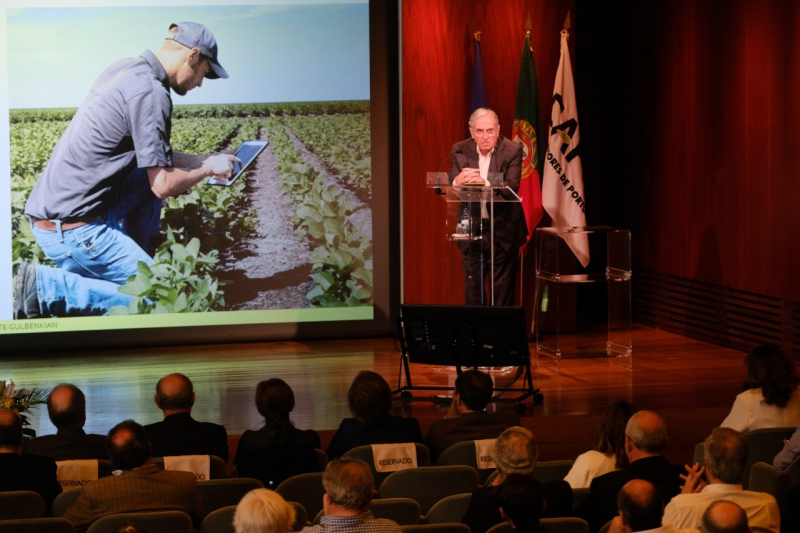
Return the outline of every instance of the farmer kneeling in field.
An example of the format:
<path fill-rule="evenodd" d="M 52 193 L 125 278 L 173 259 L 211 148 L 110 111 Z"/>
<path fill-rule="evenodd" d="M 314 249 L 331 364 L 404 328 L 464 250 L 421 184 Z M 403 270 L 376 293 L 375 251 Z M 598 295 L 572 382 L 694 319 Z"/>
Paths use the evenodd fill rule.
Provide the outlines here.
<path fill-rule="evenodd" d="M 170 142 L 172 106 L 170 89 L 180 96 L 201 85 L 204 78 L 215 79 L 229 77 L 217 59 L 217 43 L 210 31 L 198 23 L 182 22 L 170 26 L 165 42 L 156 54 L 147 49 L 139 57 L 120 60 L 107 68 L 96 81 L 55 148 L 47 165 L 26 203 L 25 213 L 31 222 L 33 234 L 44 252 L 59 268 L 52 268 L 23 262 L 17 271 L 15 289 L 14 318 L 83 315 L 105 315 L 112 306 L 127 306 L 131 297 L 118 291 L 118 287 L 137 272 L 137 262 L 153 265 L 154 239 L 158 234 L 162 199 L 185 192 L 209 176 L 228 177 L 237 158 L 227 154 L 200 156 L 173 151 Z"/>

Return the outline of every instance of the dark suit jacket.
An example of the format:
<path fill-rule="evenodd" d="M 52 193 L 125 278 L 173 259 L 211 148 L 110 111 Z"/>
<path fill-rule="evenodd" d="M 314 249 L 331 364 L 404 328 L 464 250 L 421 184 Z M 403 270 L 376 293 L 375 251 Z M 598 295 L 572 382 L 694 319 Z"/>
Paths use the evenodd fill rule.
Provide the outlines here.
<path fill-rule="evenodd" d="M 213 423 L 196 421 L 187 413 L 179 413 L 168 416 L 162 421 L 144 426 L 152 445 L 154 457 L 159 457 L 181 455 L 216 455 L 227 461 L 228 457 L 227 434 L 224 427 Z"/>
<path fill-rule="evenodd" d="M 508 253 L 515 253 L 526 241 L 528 232 L 522 208 L 519 202 L 509 203 L 497 201 L 494 205 L 495 239 Z M 489 173 L 503 173 L 503 183 L 517 193 L 519 190 L 521 178 L 521 168 L 523 152 L 520 144 L 500 136 L 489 163 Z M 471 138 L 454 144 L 449 175 L 451 183 L 464 168 L 478 168 L 478 153 L 475 141 Z"/>
<path fill-rule="evenodd" d="M 482 411 L 465 413 L 456 418 L 447 418 L 435 421 L 430 424 L 428 433 L 426 437 L 426 441 L 434 461 L 446 449 L 452 445 L 462 441 L 496 438 L 508 427 L 521 425 L 520 419 L 517 413 L 508 411 L 503 411 L 492 413 Z"/>
<path fill-rule="evenodd" d="M 504 522 L 499 510 L 499 495 L 501 486 L 484 486 L 473 491 L 467 511 L 461 521 L 470 527 L 473 533 L 483 533 L 496 524 Z M 539 483 L 538 487 L 541 492 L 546 507 L 538 512 L 539 518 L 548 518 L 569 516 L 572 505 L 572 490 L 568 483 L 562 480 L 558 480 L 543 484 Z M 532 515 L 537 511 L 531 510 Z"/>
<path fill-rule="evenodd" d="M 13 453 L 0 453 L 0 492 L 22 490 L 37 492 L 42 496 L 48 509 L 57 495 L 61 493 L 62 489 L 57 480 L 57 468 L 54 459 L 36 455 L 20 455 Z"/>
<path fill-rule="evenodd" d="M 620 489 L 629 481 L 633 479 L 643 479 L 651 482 L 660 488 L 665 504 L 680 492 L 682 481 L 679 476 L 683 471 L 681 467 L 670 464 L 662 455 L 640 459 L 633 462 L 628 468 L 608 473 L 592 480 L 589 494 L 581 505 L 576 511 L 576 515 L 588 521 L 590 526 L 590 531 L 595 532 L 617 514 L 617 496 Z"/>
<path fill-rule="evenodd" d="M 353 418 L 343 419 L 332 439 L 327 450 L 328 457 L 332 459 L 339 457 L 351 449 L 362 445 L 413 442 L 424 443 L 420 425 L 417 418 L 396 416 L 379 423 L 367 426 Z"/>
<path fill-rule="evenodd" d="M 108 459 L 106 447 L 106 437 L 102 435 L 86 434 L 82 428 L 62 428 L 54 435 L 47 435 L 24 441 L 24 454 L 34 454 L 49 457 L 56 461 L 80 459 Z"/>
<path fill-rule="evenodd" d="M 164 471 L 153 465 L 144 467 L 126 471 L 119 476 L 111 476 L 92 481 L 83 486 L 77 500 L 65 513 L 62 517 L 73 523 L 77 529 L 84 529 L 97 519 L 110 514 L 128 512 L 168 510 L 175 510 L 187 513 L 191 516 L 196 527 L 200 524 L 204 516 L 201 498 L 197 489 L 196 477 L 192 472 Z"/>

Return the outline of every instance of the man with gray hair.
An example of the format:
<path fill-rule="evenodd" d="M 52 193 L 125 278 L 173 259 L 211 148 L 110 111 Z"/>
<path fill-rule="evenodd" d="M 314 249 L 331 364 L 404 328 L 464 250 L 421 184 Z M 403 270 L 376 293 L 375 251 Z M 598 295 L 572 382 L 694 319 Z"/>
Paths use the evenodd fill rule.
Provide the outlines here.
<path fill-rule="evenodd" d="M 680 467 L 669 463 L 663 455 L 668 439 L 666 425 L 663 419 L 654 411 L 639 411 L 630 418 L 626 426 L 625 451 L 630 463 L 627 468 L 605 474 L 594 479 L 590 486 L 590 493 L 581 505 L 576 511 L 577 516 L 586 519 L 590 526 L 590 531 L 596 532 L 617 514 L 617 495 L 624 485 L 634 479 L 643 479 L 657 486 L 664 500 L 668 501 L 680 492 Z"/>
<path fill-rule="evenodd" d="M 332 531 L 354 533 L 401 533 L 400 525 L 388 519 L 376 519 L 368 509 L 373 497 L 374 485 L 373 476 L 368 465 L 362 461 L 350 458 L 341 458 L 329 462 L 323 475 L 323 484 L 326 492 L 323 496 L 323 508 L 324 512 L 319 525 L 305 527 L 301 532 L 310 533 Z"/>
<path fill-rule="evenodd" d="M 759 527 L 776 533 L 780 532 L 780 514 L 775 498 L 767 493 L 743 490 L 741 482 L 748 461 L 749 445 L 741 433 L 730 428 L 715 428 L 705 442 L 704 468 L 697 464 L 686 469 L 685 483 L 681 491 L 666 507 L 663 522 L 675 528 L 696 528 L 701 526 L 703 514 L 713 501 L 723 499 L 736 503 L 743 509 L 747 516 L 750 527 Z M 709 483 L 702 480 L 704 471 Z"/>
<path fill-rule="evenodd" d="M 750 533 L 747 515 L 741 507 L 732 501 L 722 500 L 717 500 L 712 502 L 703 514 L 700 530 L 704 533 Z"/>
<path fill-rule="evenodd" d="M 489 485 L 474 490 L 462 522 L 470 527 L 472 533 L 483 533 L 493 526 L 503 521 L 500 511 L 499 499 L 501 490 L 509 476 L 516 474 L 531 476 L 539 454 L 538 446 L 532 432 L 522 426 L 515 426 L 504 430 L 495 441 L 492 454 L 497 470 L 497 474 Z M 545 503 L 544 508 L 536 511 L 546 518 L 570 515 L 572 507 L 572 491 L 568 483 L 562 480 L 558 480 L 545 483 L 535 482 Z"/>
<path fill-rule="evenodd" d="M 484 292 L 484 281 L 493 270 L 494 278 L 492 282 L 494 305 L 507 306 L 514 305 L 514 286 L 518 249 L 526 243 L 529 231 L 520 202 L 508 202 L 498 198 L 490 214 L 483 201 L 475 201 L 470 212 L 464 213 L 464 220 L 457 221 L 471 229 L 471 234 L 484 238 L 458 241 L 465 280 L 465 305 L 485 305 L 490 303 Z M 519 190 L 522 177 L 523 146 L 500 135 L 500 125 L 496 113 L 490 109 L 480 108 L 473 112 L 469 120 L 470 138 L 455 144 L 451 152 L 450 182 L 455 187 L 483 186 L 488 185 L 509 187 L 516 194 Z M 493 216 L 494 239 L 488 238 L 491 226 L 489 216 Z"/>

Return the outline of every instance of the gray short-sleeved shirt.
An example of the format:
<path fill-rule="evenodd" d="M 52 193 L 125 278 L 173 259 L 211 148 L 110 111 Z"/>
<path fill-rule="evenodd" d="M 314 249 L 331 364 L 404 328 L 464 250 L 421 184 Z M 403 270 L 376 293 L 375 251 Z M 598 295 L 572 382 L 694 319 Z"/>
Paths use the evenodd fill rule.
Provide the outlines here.
<path fill-rule="evenodd" d="M 105 214 L 115 189 L 130 172 L 137 168 L 172 166 L 172 150 L 170 143 L 172 105 L 169 83 L 165 69 L 151 51 L 145 50 L 140 57 L 124 59 L 112 64 L 100 75 L 56 146 L 46 167 L 36 184 L 26 204 L 25 214 L 38 219 L 61 220 Z"/>

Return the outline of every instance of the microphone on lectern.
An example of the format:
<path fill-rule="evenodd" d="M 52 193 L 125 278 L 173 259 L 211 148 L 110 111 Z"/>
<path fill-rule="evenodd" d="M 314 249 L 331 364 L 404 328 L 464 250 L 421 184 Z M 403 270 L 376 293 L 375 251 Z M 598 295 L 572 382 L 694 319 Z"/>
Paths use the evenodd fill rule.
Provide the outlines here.
<path fill-rule="evenodd" d="M 439 185 L 440 183 L 440 174 L 442 169 L 447 162 L 453 154 L 458 154 L 462 153 L 462 148 L 456 148 L 448 154 L 448 156 L 444 159 L 436 173 L 436 184 Z M 439 187 L 435 187 L 434 192 L 439 195 L 447 194 Z M 449 185 L 449 176 L 447 182 Z"/>

